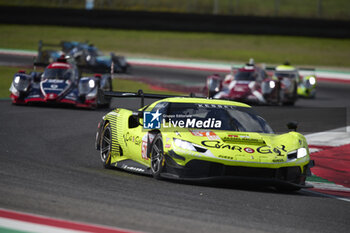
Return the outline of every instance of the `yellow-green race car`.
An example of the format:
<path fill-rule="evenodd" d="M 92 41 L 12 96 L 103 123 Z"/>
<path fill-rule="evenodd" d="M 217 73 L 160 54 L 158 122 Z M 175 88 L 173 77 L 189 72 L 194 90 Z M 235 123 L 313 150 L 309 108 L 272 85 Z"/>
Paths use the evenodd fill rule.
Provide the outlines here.
<path fill-rule="evenodd" d="M 306 176 L 311 175 L 310 168 L 315 164 L 310 159 L 308 146 L 305 137 L 299 133 L 295 132 L 297 126 L 293 123 L 288 124 L 291 132 L 279 135 L 275 134 L 269 125 L 248 105 L 238 102 L 223 100 L 187 97 L 176 97 L 164 98 L 168 96 L 141 93 L 107 92 L 106 96 L 123 97 L 141 97 L 143 102 L 143 98 L 163 98 L 147 106 L 143 106 L 137 111 L 119 108 L 107 113 L 99 123 L 96 138 L 96 148 L 99 152 L 103 166 L 107 168 L 115 167 L 131 172 L 151 175 L 158 179 L 163 178 L 185 180 L 197 180 L 222 178 L 255 181 L 262 184 L 272 185 L 281 190 L 293 191 L 312 186 L 305 183 Z"/>
<path fill-rule="evenodd" d="M 297 97 L 308 98 L 315 98 L 316 94 L 316 77 L 314 68 L 296 68 L 287 63 L 276 67 L 274 73 L 274 77 L 279 79 L 281 82 L 281 87 L 283 91 L 284 95 L 282 97 L 282 102 L 292 104 L 296 101 Z M 294 82 L 296 87 L 292 87 Z M 304 75 L 300 75 L 301 72 Z"/>

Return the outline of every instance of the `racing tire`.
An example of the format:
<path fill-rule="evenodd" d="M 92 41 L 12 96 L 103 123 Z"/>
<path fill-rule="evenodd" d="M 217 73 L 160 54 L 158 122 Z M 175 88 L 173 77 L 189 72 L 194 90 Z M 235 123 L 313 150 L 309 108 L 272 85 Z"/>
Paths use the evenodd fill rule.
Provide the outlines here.
<path fill-rule="evenodd" d="M 112 102 L 112 98 L 110 97 L 109 97 L 104 96 L 104 100 L 105 104 L 101 107 L 106 108 L 110 108 L 111 102 Z M 109 91 L 113 91 L 112 80 L 110 77 L 108 80 L 110 88 Z"/>
<path fill-rule="evenodd" d="M 297 93 L 297 83 L 295 83 L 294 87 L 295 87 L 293 92 L 293 96 L 287 101 L 283 103 L 283 105 L 288 106 L 294 106 L 298 96 Z"/>
<path fill-rule="evenodd" d="M 104 168 L 110 168 L 111 166 L 111 157 L 112 141 L 112 137 L 110 124 L 111 123 L 107 122 L 104 127 L 101 134 L 100 141 L 100 158 Z"/>
<path fill-rule="evenodd" d="M 102 94 L 103 90 L 99 89 L 98 91 L 97 98 L 97 108 L 110 108 L 111 100 L 111 98 L 106 97 Z M 110 89 L 109 91 L 111 91 Z"/>
<path fill-rule="evenodd" d="M 282 95 L 281 85 L 280 81 L 277 82 L 277 86 L 276 93 L 277 91 L 276 96 L 276 105 L 278 106 L 282 105 L 282 99 L 281 95 Z"/>
<path fill-rule="evenodd" d="M 164 169 L 165 163 L 164 154 L 162 137 L 161 134 L 157 134 L 153 140 L 152 144 L 151 145 L 150 157 L 151 161 L 151 172 L 154 178 L 159 179 L 161 179 L 161 174 Z"/>
<path fill-rule="evenodd" d="M 207 84 L 210 80 L 211 81 L 208 87 L 207 86 L 208 92 L 208 98 L 212 98 L 218 93 L 220 89 L 220 85 L 221 81 L 214 79 L 208 79 Z"/>

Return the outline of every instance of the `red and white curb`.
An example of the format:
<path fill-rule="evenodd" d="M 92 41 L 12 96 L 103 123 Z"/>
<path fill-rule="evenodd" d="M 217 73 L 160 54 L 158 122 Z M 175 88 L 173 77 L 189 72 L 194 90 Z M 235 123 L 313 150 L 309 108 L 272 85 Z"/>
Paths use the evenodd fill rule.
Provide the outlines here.
<path fill-rule="evenodd" d="M 309 182 L 315 187 L 311 190 L 328 195 L 339 197 L 343 200 L 350 201 L 350 126 L 323 132 L 305 135 L 309 145 L 311 156 L 315 161 L 316 166 L 311 169 L 314 175 L 325 180 L 326 182 L 322 181 L 318 182 L 314 181 Z"/>
<path fill-rule="evenodd" d="M 8 49 L 1 48 L 0 50 L 0 54 L 15 55 L 25 56 L 29 56 L 32 57 L 37 56 L 38 51 L 24 50 Z"/>
<path fill-rule="evenodd" d="M 59 219 L 52 218 L 43 216 L 9 210 L 3 209 L 0 208 L 0 233 L 3 229 L 6 232 L 24 232 L 47 233 L 66 233 L 70 232 L 75 233 L 81 232 L 104 233 L 138 233 L 135 231 L 98 225 L 89 224 L 80 222 L 76 222 Z"/>

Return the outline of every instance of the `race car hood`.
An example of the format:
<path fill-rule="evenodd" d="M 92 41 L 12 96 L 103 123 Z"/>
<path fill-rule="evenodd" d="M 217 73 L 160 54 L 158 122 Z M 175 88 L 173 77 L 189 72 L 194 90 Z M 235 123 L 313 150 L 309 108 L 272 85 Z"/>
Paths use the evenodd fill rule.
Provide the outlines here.
<path fill-rule="evenodd" d="M 305 148 L 308 158 L 308 147 L 305 139 L 301 134 L 294 132 L 287 133 L 281 135 L 257 133 L 241 132 L 214 130 L 190 130 L 186 131 L 182 130 L 174 134 L 167 134 L 167 139 L 168 141 L 165 146 L 166 151 L 172 150 L 181 156 L 188 157 L 193 156 L 207 158 L 208 160 L 219 159 L 229 162 L 272 163 L 270 164 L 287 162 L 294 159 L 296 151 L 300 148 Z M 185 145 L 182 141 L 189 142 L 192 146 Z"/>
<path fill-rule="evenodd" d="M 45 79 L 47 80 L 43 80 L 40 84 L 41 90 L 43 94 L 47 100 L 54 100 L 63 95 L 69 88 L 71 84 L 71 81 L 67 80 L 55 79 Z"/>

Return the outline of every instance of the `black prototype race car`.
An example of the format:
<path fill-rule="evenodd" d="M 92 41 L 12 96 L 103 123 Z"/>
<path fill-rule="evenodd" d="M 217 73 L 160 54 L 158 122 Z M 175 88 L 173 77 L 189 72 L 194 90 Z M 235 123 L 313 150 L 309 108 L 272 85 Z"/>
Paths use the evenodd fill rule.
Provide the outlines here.
<path fill-rule="evenodd" d="M 20 71 L 15 74 L 10 89 L 11 94 L 10 95 L 13 104 L 31 104 L 35 103 L 68 105 L 85 108 L 109 107 L 111 99 L 102 95 L 103 91 L 112 91 L 112 80 L 110 75 L 95 74 L 94 76 L 85 77 L 81 77 L 78 68 L 74 63 L 69 63 L 63 56 L 56 61 L 50 64 L 46 67 L 43 73 L 39 72 L 31 72 L 28 74 L 24 71 Z"/>

